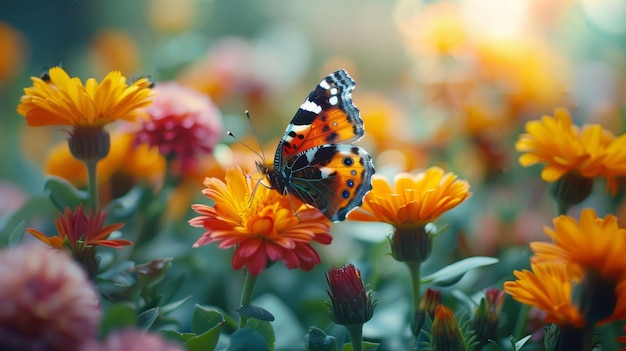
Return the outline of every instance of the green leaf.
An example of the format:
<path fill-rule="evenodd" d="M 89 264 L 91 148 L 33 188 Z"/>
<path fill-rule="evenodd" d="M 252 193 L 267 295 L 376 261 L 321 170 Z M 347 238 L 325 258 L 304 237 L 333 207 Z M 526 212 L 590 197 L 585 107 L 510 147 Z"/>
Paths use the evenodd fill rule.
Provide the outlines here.
<path fill-rule="evenodd" d="M 245 327 L 238 330 L 232 334 L 231 338 L 231 342 L 227 350 L 230 351 L 270 351 L 270 349 L 262 335 L 256 331 L 247 327 Z"/>
<path fill-rule="evenodd" d="M 137 283 L 137 277 L 134 271 L 135 263 L 131 261 L 123 261 L 113 267 L 109 270 L 97 276 L 99 280 L 109 282 L 117 286 L 122 287 L 131 287 Z"/>
<path fill-rule="evenodd" d="M 314 326 L 309 328 L 309 332 L 306 337 L 309 351 L 337 351 L 337 343 L 335 337 L 327 335 L 324 331 Z"/>
<path fill-rule="evenodd" d="M 82 203 L 87 203 L 89 197 L 87 191 L 82 191 L 74 187 L 70 182 L 63 178 L 55 176 L 46 176 L 47 180 L 44 185 L 44 189 L 49 192 L 49 197 L 52 202 L 57 208 L 58 210 L 63 211 L 66 207 L 75 208 Z"/>
<path fill-rule="evenodd" d="M 435 284 L 441 286 L 449 286 L 454 284 L 460 280 L 467 272 L 473 269 L 497 263 L 500 260 L 490 257 L 472 257 L 465 259 L 449 265 L 430 275 L 421 279 L 421 284 Z"/>
<path fill-rule="evenodd" d="M 26 223 L 24 219 L 12 230 L 13 231 L 9 234 L 8 245 L 11 246 L 15 246 L 22 242 L 26 226 Z"/>
<path fill-rule="evenodd" d="M 190 295 L 186 297 L 174 302 L 161 306 L 161 313 L 162 315 L 166 315 L 177 309 L 192 298 L 192 295 Z"/>
<path fill-rule="evenodd" d="M 246 318 L 255 318 L 262 321 L 274 321 L 275 317 L 268 311 L 260 307 L 251 305 L 246 305 L 241 307 L 236 311 Z"/>
<path fill-rule="evenodd" d="M 527 335 L 527 336 L 523 338 L 516 342 L 514 337 L 511 337 L 511 342 L 514 351 L 521 350 L 521 349 L 528 341 L 533 336 L 531 335 Z"/>
<path fill-rule="evenodd" d="M 49 218 L 56 215 L 58 211 L 50 202 L 48 198 L 44 196 L 30 197 L 25 204 L 18 210 L 9 215 L 0 218 L 0 236 L 3 245 L 8 244 L 12 234 L 20 224 L 20 223 L 26 219 L 30 220 L 38 218 L 38 217 Z"/>
<path fill-rule="evenodd" d="M 115 329 L 120 329 L 137 326 L 137 317 L 134 308 L 128 304 L 114 304 L 105 309 L 101 324 L 101 337 L 105 337 L 111 331 Z"/>
<path fill-rule="evenodd" d="M 221 322 L 205 332 L 199 335 L 187 339 L 186 344 L 189 351 L 213 351 L 215 348 L 219 340 L 221 330 L 224 323 L 225 322 Z"/>
<path fill-rule="evenodd" d="M 138 327 L 143 330 L 147 330 L 151 327 L 158 317 L 160 312 L 160 308 L 158 307 L 154 307 L 143 312 L 137 317 L 138 323 Z"/>
<path fill-rule="evenodd" d="M 215 326 L 223 324 L 225 322 L 224 315 L 220 312 L 211 308 L 199 305 L 195 305 L 191 323 L 191 331 L 194 333 L 199 335 L 215 327 Z"/>
<path fill-rule="evenodd" d="M 123 221 L 134 215 L 142 205 L 143 201 L 142 201 L 145 196 L 146 191 L 152 192 L 152 190 L 146 187 L 135 186 L 124 195 L 115 199 L 106 205 L 105 208 L 111 219 L 115 219 L 114 222 Z"/>
<path fill-rule="evenodd" d="M 179 341 L 184 343 L 188 340 L 193 337 L 196 337 L 196 334 L 192 333 L 181 333 L 175 330 L 162 330 L 161 332 L 169 339 Z"/>
<path fill-rule="evenodd" d="M 274 346 L 276 341 L 274 330 L 272 324 L 269 322 L 256 319 L 251 319 L 247 321 L 247 325 L 245 326 L 255 330 L 261 334 L 269 346 L 270 350 L 274 350 Z"/>

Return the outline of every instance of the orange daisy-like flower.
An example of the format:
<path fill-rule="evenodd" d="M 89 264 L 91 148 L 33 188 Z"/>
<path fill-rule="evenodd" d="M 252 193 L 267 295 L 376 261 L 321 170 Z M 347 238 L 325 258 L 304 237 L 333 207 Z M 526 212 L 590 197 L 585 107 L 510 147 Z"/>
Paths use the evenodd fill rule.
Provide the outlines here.
<path fill-rule="evenodd" d="M 26 231 L 41 241 L 53 248 L 60 249 L 67 246 L 73 254 L 80 254 L 84 248 L 95 246 L 104 246 L 116 248 L 122 248 L 123 246 L 132 245 L 131 241 L 120 239 L 108 239 L 111 233 L 123 227 L 123 224 L 114 224 L 104 225 L 107 216 L 106 213 L 99 211 L 95 213 L 91 209 L 87 215 L 81 205 L 73 211 L 69 208 L 65 209 L 64 213 L 60 214 L 54 222 L 58 235 L 50 237 L 33 228 L 26 229 Z"/>
<path fill-rule="evenodd" d="M 469 183 L 463 180 L 459 180 L 454 173 L 445 173 L 441 168 L 432 167 L 416 175 L 401 173 L 395 177 L 393 187 L 384 176 L 376 175 L 372 177 L 372 190 L 364 197 L 363 204 L 359 209 L 350 213 L 347 218 L 354 220 L 382 222 L 389 223 L 397 227 L 405 225 L 418 224 L 424 224 L 434 221 L 444 213 L 458 205 L 471 196 Z"/>
<path fill-rule="evenodd" d="M 607 157 L 606 150 L 614 138 L 610 133 L 604 130 L 598 125 L 588 125 L 581 129 L 572 123 L 569 113 L 566 109 L 560 108 L 555 110 L 554 116 L 543 116 L 540 121 L 531 121 L 526 124 L 526 134 L 522 134 L 515 145 L 517 151 L 524 152 L 519 159 L 521 166 L 528 167 L 540 163 L 545 164 L 541 175 L 542 179 L 548 182 L 555 182 L 570 172 L 576 172 L 584 177 L 591 178 L 601 175 L 607 175 L 604 159 Z M 610 183 L 611 189 L 615 185 Z"/>
<path fill-rule="evenodd" d="M 583 327 L 585 323 L 583 317 L 576 306 L 572 302 L 572 291 L 574 283 L 579 282 L 582 277 L 576 272 L 568 270 L 564 264 L 548 262 L 544 264 L 531 264 L 531 271 L 526 270 L 513 272 L 517 279 L 516 281 L 509 281 L 504 283 L 504 290 L 516 300 L 527 305 L 535 306 L 546 312 L 545 322 L 551 323 L 555 323 L 562 326 L 571 326 L 579 328 Z"/>
<path fill-rule="evenodd" d="M 194 218 L 189 221 L 190 225 L 196 227 L 204 227 L 207 231 L 192 246 L 197 247 L 218 241 L 220 248 L 236 247 L 232 260 L 232 267 L 239 270 L 245 266 L 252 275 L 259 275 L 271 262 L 282 261 L 289 269 L 300 268 L 306 271 L 312 269 L 314 265 L 320 263 L 320 257 L 312 247 L 311 243 L 331 244 L 332 238 L 329 232 L 330 223 L 320 211 L 308 205 L 295 203 L 295 199 L 291 199 L 263 186 L 257 186 L 239 167 L 227 169 L 225 182 L 216 178 L 207 178 L 204 183 L 207 188 L 203 190 L 203 194 L 216 203 L 213 207 L 200 204 L 191 206 L 200 216 Z"/>
<path fill-rule="evenodd" d="M 37 77 L 30 77 L 33 82 L 33 87 L 26 88 L 17 109 L 18 113 L 24 116 L 29 126 L 62 125 L 68 125 L 76 127 L 100 127 L 117 120 L 134 120 L 137 114 L 137 109 L 147 107 L 151 102 L 151 82 L 147 79 L 139 79 L 130 85 L 126 84 L 126 78 L 117 71 L 110 72 L 99 84 L 94 78 L 88 79 L 84 86 L 79 78 L 71 78 L 61 67 L 54 67 L 49 70 L 49 79 L 43 80 Z"/>
<path fill-rule="evenodd" d="M 623 256 L 626 251 L 626 230 L 618 227 L 617 217 L 608 214 L 605 218 L 598 218 L 593 209 L 584 209 L 581 213 L 579 222 L 568 216 L 558 216 L 553 221 L 555 229 L 545 228 L 545 233 L 553 239 L 553 243 L 543 242 L 534 242 L 529 245 L 535 254 L 530 261 L 537 263 L 548 261 L 565 263 L 570 269 L 582 272 L 591 269 L 596 272 L 602 277 L 611 281 L 618 282 L 626 279 L 626 261 Z"/>

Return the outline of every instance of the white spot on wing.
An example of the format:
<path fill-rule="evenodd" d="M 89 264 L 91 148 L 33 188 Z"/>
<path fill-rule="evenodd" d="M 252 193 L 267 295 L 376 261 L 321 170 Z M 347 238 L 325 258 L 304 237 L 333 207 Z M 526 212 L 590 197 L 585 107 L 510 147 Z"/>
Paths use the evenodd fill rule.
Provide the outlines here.
<path fill-rule="evenodd" d="M 320 172 L 323 180 L 324 179 L 329 178 L 330 174 L 332 174 L 334 170 L 331 168 L 326 167 L 322 167 L 320 170 Z"/>
<path fill-rule="evenodd" d="M 320 87 L 322 87 L 324 89 L 329 89 L 330 87 L 330 86 L 326 81 L 325 79 L 323 80 L 319 83 Z"/>
<path fill-rule="evenodd" d="M 315 149 L 311 149 L 305 152 L 305 157 L 306 157 L 308 162 L 311 163 L 317 151 L 317 148 L 313 148 Z"/>
<path fill-rule="evenodd" d="M 331 95 L 337 95 L 338 93 L 338 89 L 336 88 L 331 88 L 330 91 Z"/>
<path fill-rule="evenodd" d="M 329 103 L 332 105 L 337 105 L 338 101 L 338 97 L 337 96 L 333 96 L 329 98 Z"/>
<path fill-rule="evenodd" d="M 297 134 L 300 134 L 300 132 L 309 128 L 311 126 L 305 125 L 291 125 L 284 137 L 284 140 L 290 144 L 293 139 L 293 137 L 289 136 L 289 132 L 293 131 L 294 132 Z"/>
<path fill-rule="evenodd" d="M 312 112 L 318 114 L 322 111 L 322 107 L 311 101 L 307 99 L 307 100 L 302 103 L 300 107 L 302 109 L 306 111 Z"/>

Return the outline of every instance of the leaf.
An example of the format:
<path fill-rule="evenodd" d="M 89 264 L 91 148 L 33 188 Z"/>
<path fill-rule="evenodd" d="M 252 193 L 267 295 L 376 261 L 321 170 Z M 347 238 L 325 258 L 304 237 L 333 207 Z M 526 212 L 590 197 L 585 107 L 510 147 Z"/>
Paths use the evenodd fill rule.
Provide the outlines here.
<path fill-rule="evenodd" d="M 101 337 L 105 337 L 112 330 L 137 326 L 137 319 L 134 308 L 128 304 L 114 304 L 105 309 L 101 324 Z"/>
<path fill-rule="evenodd" d="M 192 298 L 192 295 L 190 295 L 186 297 L 174 302 L 161 306 L 161 313 L 162 315 L 166 315 L 172 312 L 177 309 Z"/>
<path fill-rule="evenodd" d="M 200 305 L 196 305 L 193 312 L 191 324 L 191 331 L 194 333 L 199 335 L 215 327 L 215 326 L 223 324 L 225 321 L 224 316 L 221 312 L 208 307 L 204 307 Z"/>
<path fill-rule="evenodd" d="M 441 286 L 449 286 L 454 284 L 460 280 L 467 272 L 473 269 L 497 263 L 500 260 L 490 257 L 472 257 L 465 259 L 449 265 L 426 277 L 422 278 L 421 284 L 435 284 Z"/>
<path fill-rule="evenodd" d="M 129 287 L 134 286 L 137 282 L 137 277 L 134 271 L 135 265 L 134 261 L 123 261 L 113 267 L 109 270 L 97 276 L 99 280 L 109 282 L 117 286 L 122 287 Z"/>
<path fill-rule="evenodd" d="M 306 337 L 309 351 L 337 351 L 337 343 L 335 337 L 327 335 L 324 331 L 314 326 L 309 328 L 309 332 Z"/>
<path fill-rule="evenodd" d="M 137 317 L 138 327 L 143 330 L 147 331 L 151 327 L 158 317 L 160 312 L 160 308 L 158 307 L 154 307 L 143 312 Z"/>
<path fill-rule="evenodd" d="M 56 215 L 58 211 L 50 202 L 47 196 L 37 196 L 29 198 L 25 204 L 21 208 L 9 215 L 0 218 L 0 238 L 2 238 L 2 244 L 7 244 L 13 231 L 20 225 L 20 223 L 26 219 L 31 220 L 40 217 L 49 218 Z"/>
<path fill-rule="evenodd" d="M 224 323 L 223 322 L 216 325 L 212 328 L 201 334 L 190 338 L 186 340 L 186 345 L 189 351 L 213 351 L 218 343 L 220 336 L 221 329 Z"/>
<path fill-rule="evenodd" d="M 65 207 L 74 208 L 83 203 L 87 203 L 89 197 L 87 191 L 82 191 L 74 187 L 70 182 L 63 178 L 56 176 L 46 176 L 47 180 L 44 185 L 44 189 L 49 192 L 49 198 L 59 211 L 63 211 Z"/>
<path fill-rule="evenodd" d="M 261 334 L 270 348 L 270 350 L 274 350 L 274 346 L 276 341 L 274 330 L 272 325 L 270 322 L 257 319 L 252 319 L 248 320 L 246 327 L 248 327 L 255 330 Z"/>
<path fill-rule="evenodd" d="M 8 244 L 10 246 L 15 246 L 22 242 L 26 226 L 26 222 L 23 218 L 22 220 L 12 231 L 9 235 Z"/>
<path fill-rule="evenodd" d="M 232 334 L 231 338 L 231 342 L 227 350 L 230 351 L 271 351 L 262 335 L 256 331 L 248 327 L 244 327 L 239 329 Z"/>
<path fill-rule="evenodd" d="M 175 330 L 162 330 L 161 332 L 169 339 L 180 341 L 184 343 L 189 339 L 196 336 L 194 333 L 181 333 Z"/>
<path fill-rule="evenodd" d="M 527 336 L 517 341 L 516 342 L 514 337 L 511 337 L 511 342 L 514 351 L 521 350 L 521 349 L 532 336 L 533 335 L 527 335 Z"/>
<path fill-rule="evenodd" d="M 105 209 L 111 219 L 115 219 L 115 222 L 123 221 L 134 215 L 141 206 L 147 190 L 151 192 L 152 190 L 145 187 L 136 186 L 131 189 L 124 195 L 115 199 L 106 205 Z"/>
<path fill-rule="evenodd" d="M 241 307 L 236 311 L 246 318 L 253 318 L 264 321 L 274 321 L 275 317 L 268 311 L 260 307 L 251 305 L 245 305 Z"/>

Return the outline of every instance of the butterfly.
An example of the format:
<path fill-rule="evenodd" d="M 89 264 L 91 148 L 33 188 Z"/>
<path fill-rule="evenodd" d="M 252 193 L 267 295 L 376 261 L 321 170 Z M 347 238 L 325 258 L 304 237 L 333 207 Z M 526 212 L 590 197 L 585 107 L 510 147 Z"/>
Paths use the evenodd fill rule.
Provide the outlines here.
<path fill-rule="evenodd" d="M 364 126 L 359 110 L 352 102 L 351 94 L 356 84 L 345 70 L 338 70 L 325 77 L 311 92 L 301 105 L 286 129 L 278 144 L 273 162 L 265 164 L 256 162 L 258 170 L 267 177 L 271 187 L 283 195 L 291 195 L 317 208 L 332 221 L 343 221 L 351 210 L 361 205 L 365 194 L 372 189 L 371 178 L 375 171 L 371 157 L 362 147 L 351 145 L 364 135 Z"/>

